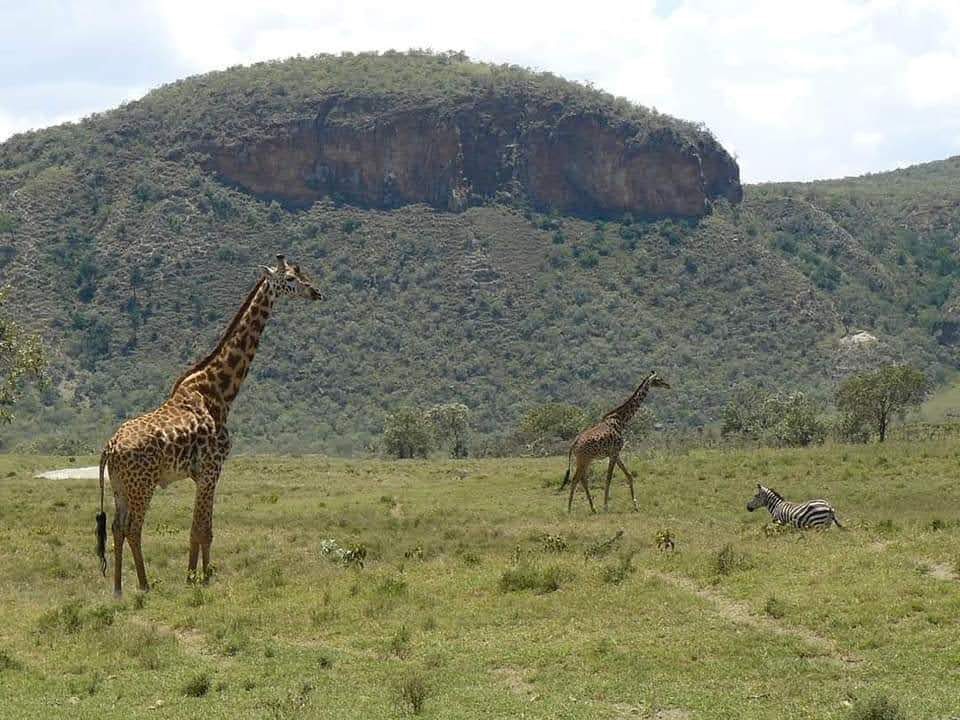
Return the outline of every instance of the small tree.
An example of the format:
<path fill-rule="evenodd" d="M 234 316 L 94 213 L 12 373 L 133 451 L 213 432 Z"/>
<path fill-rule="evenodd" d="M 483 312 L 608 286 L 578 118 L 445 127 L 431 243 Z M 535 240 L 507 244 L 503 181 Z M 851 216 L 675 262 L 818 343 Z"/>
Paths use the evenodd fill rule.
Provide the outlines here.
<path fill-rule="evenodd" d="M 385 419 L 383 436 L 385 449 L 390 455 L 403 459 L 417 457 L 426 457 L 432 446 L 432 438 L 431 425 L 421 412 L 412 408 L 401 408 L 395 412 L 388 414 Z"/>
<path fill-rule="evenodd" d="M 784 397 L 772 398 L 768 401 L 766 411 L 771 421 L 770 436 L 775 444 L 782 447 L 803 447 L 813 444 L 820 444 L 824 441 L 827 430 L 826 424 L 820 420 L 817 405 L 801 392 L 796 392 Z"/>
<path fill-rule="evenodd" d="M 759 388 L 753 387 L 738 387 L 731 398 L 723 409 L 721 434 L 725 436 L 731 434 L 739 434 L 758 439 L 765 428 L 766 422 L 763 412 L 765 396 Z"/>
<path fill-rule="evenodd" d="M 6 318 L 2 312 L 7 293 L 6 289 L 0 289 L 0 423 L 8 423 L 13 419 L 10 409 L 21 396 L 25 382 L 30 380 L 43 383 L 46 360 L 39 337 L 28 334 L 14 321 Z"/>
<path fill-rule="evenodd" d="M 564 440 L 572 440 L 583 428 L 586 422 L 585 414 L 574 406 L 563 403 L 548 403 L 536 407 L 527 412 L 520 424 L 520 432 L 526 436 L 538 438 L 549 437 L 554 437 Z"/>
<path fill-rule="evenodd" d="M 451 456 L 455 458 L 467 458 L 468 450 L 469 422 L 469 410 L 467 406 L 461 403 L 450 403 L 432 406 L 425 414 L 426 419 L 430 422 L 434 437 L 438 445 L 443 446 L 449 445 Z"/>
<path fill-rule="evenodd" d="M 838 388 L 836 401 L 838 410 L 845 416 L 844 423 L 851 427 L 865 425 L 877 434 L 880 442 L 884 442 L 892 417 L 897 416 L 902 417 L 908 408 L 918 406 L 924 399 L 928 391 L 927 379 L 921 371 L 906 365 L 886 365 L 875 371 L 859 374 L 844 381 Z"/>

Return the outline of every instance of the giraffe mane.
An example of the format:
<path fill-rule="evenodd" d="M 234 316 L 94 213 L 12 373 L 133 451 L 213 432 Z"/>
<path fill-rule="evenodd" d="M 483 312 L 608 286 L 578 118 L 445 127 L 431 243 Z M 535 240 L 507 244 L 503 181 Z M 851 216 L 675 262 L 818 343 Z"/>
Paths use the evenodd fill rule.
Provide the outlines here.
<path fill-rule="evenodd" d="M 617 415 L 628 405 L 632 402 L 634 398 L 640 390 L 649 385 L 652 376 L 649 376 L 643 380 L 636 390 L 632 393 L 628 399 L 615 408 L 604 415 L 602 419 L 606 419 Z"/>
<path fill-rule="evenodd" d="M 263 275 L 251 291 L 233 318 L 214 349 L 205 357 L 190 368 L 177 379 L 171 391 L 171 396 L 175 393 L 183 381 L 200 370 L 217 357 L 252 303 L 257 293 L 267 280 L 267 276 Z"/>

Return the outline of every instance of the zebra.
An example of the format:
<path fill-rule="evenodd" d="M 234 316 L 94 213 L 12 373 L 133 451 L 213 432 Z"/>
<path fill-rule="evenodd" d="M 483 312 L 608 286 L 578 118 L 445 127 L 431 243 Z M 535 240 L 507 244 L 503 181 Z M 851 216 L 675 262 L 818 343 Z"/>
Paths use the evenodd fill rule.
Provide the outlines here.
<path fill-rule="evenodd" d="M 826 500 L 819 499 L 800 504 L 786 501 L 779 493 L 758 483 L 756 495 L 747 504 L 747 510 L 751 512 L 760 507 L 767 507 L 775 523 L 785 525 L 789 525 L 800 529 L 819 528 L 828 528 L 835 523 L 840 529 L 846 529 L 838 521 L 833 507 Z"/>

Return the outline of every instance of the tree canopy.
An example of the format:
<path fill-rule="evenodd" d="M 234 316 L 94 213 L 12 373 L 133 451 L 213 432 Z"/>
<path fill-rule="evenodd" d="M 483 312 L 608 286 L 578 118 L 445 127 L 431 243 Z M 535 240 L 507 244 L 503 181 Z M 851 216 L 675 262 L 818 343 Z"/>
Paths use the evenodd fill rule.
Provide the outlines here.
<path fill-rule="evenodd" d="M 908 408 L 918 406 L 925 398 L 929 389 L 928 380 L 922 372 L 907 365 L 886 365 L 874 371 L 856 375 L 844 381 L 838 388 L 836 402 L 838 410 L 844 415 L 842 422 L 853 436 L 857 428 L 865 426 L 876 433 L 880 442 L 885 440 L 891 419 L 895 416 L 902 416 Z"/>
<path fill-rule="evenodd" d="M 42 382 L 46 361 L 42 345 L 38 336 L 27 333 L 14 321 L 5 315 L 5 303 L 8 291 L 0 288 L 0 423 L 9 423 L 12 419 L 12 408 L 22 393 L 24 384 L 30 380 Z"/>

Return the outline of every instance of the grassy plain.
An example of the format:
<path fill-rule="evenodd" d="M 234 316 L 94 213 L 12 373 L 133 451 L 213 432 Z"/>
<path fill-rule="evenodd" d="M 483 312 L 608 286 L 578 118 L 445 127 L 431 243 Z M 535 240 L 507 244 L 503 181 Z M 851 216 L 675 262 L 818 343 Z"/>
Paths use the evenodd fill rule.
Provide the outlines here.
<path fill-rule="evenodd" d="M 610 513 L 590 516 L 581 493 L 568 517 L 565 498 L 555 494 L 565 458 L 400 462 L 334 460 L 323 457 L 237 457 L 229 463 L 218 491 L 213 552 L 217 573 L 207 588 L 184 583 L 193 486 L 187 480 L 156 494 L 145 528 L 145 555 L 154 590 L 138 594 L 131 565 L 126 568 L 124 600 L 113 601 L 110 581 L 100 577 L 93 552 L 93 522 L 98 499 L 96 480 L 34 480 L 35 471 L 69 465 L 66 458 L 0 455 L 0 718 L 25 718 L 435 718 L 880 718 L 865 705 L 884 696 L 909 719 L 960 716 L 960 483 L 956 482 L 960 445 L 945 441 L 865 447 L 830 446 L 808 450 L 704 450 L 636 455 L 627 463 L 639 476 L 640 513 L 632 513 L 623 479 L 615 479 Z M 755 481 L 772 485 L 791 498 L 827 497 L 850 530 L 808 534 L 765 530 L 769 516 L 744 511 Z M 326 539 L 367 549 L 363 568 L 321 550 Z M 657 549 L 655 536 L 668 529 L 677 543 L 674 552 Z M 622 528 L 623 536 L 604 552 L 604 542 Z"/>

